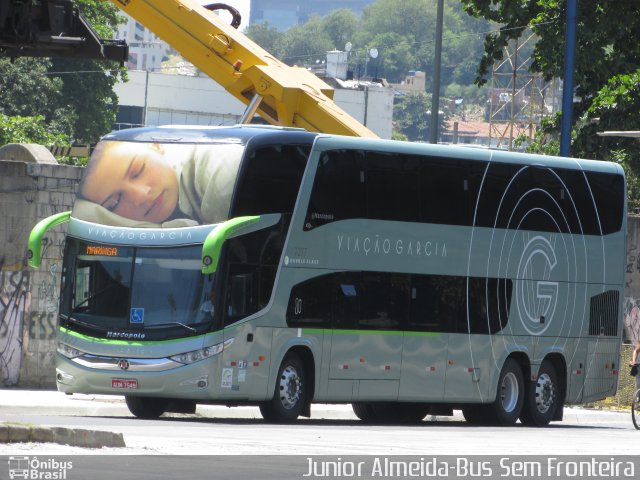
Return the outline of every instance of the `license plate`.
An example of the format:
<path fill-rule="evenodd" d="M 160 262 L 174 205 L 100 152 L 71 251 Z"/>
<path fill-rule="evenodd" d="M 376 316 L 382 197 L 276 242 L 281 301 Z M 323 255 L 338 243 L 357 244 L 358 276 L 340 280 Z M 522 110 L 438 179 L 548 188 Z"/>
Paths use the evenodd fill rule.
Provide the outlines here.
<path fill-rule="evenodd" d="M 137 379 L 112 379 L 112 388 L 119 389 L 138 389 L 138 383 Z"/>

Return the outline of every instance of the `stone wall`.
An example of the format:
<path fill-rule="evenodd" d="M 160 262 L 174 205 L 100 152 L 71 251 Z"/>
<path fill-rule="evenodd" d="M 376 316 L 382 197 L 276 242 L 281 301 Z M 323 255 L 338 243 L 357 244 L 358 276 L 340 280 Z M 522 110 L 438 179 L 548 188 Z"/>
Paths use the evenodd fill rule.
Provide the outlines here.
<path fill-rule="evenodd" d="M 64 241 L 65 226 L 59 226 L 46 234 L 43 244 L 43 261 L 40 269 L 32 269 L 27 266 L 25 253 L 30 230 L 38 221 L 51 215 L 71 209 L 82 168 L 51 164 L 0 160 L 0 388 L 13 386 L 28 387 L 55 387 L 54 366 L 56 317 L 60 287 L 60 272 Z"/>
<path fill-rule="evenodd" d="M 640 339 L 640 216 L 628 216 L 628 223 L 627 250 L 626 266 L 625 287 L 624 317 L 625 339 L 632 341 Z"/>

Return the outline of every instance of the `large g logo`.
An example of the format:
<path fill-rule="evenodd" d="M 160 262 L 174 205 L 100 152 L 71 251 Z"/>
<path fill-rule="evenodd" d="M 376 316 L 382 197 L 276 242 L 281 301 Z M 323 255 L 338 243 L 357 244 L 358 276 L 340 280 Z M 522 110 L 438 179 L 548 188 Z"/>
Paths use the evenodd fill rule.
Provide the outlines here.
<path fill-rule="evenodd" d="M 526 243 L 517 269 L 516 298 L 517 307 L 524 327 L 531 335 L 540 335 L 547 329 L 553 320 L 558 300 L 558 294 L 559 286 L 558 282 L 551 281 L 553 269 L 557 266 L 557 258 L 553 246 L 548 239 L 542 236 L 535 236 Z"/>

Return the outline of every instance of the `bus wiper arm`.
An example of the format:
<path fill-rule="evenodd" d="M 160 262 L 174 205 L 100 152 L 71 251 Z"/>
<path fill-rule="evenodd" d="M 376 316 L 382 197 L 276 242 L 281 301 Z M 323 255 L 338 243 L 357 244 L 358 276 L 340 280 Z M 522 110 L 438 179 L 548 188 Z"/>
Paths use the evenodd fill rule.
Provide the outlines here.
<path fill-rule="evenodd" d="M 148 325 L 145 325 L 145 329 L 159 328 L 167 326 L 179 326 L 185 328 L 194 334 L 198 333 L 196 329 L 190 326 L 180 322 L 168 322 L 164 323 Z"/>
<path fill-rule="evenodd" d="M 111 283 L 102 289 L 94 293 L 93 293 L 76 305 L 74 307 L 67 318 L 71 318 L 73 314 L 78 312 L 79 308 L 101 295 L 110 289 L 114 287 L 115 284 Z"/>
<path fill-rule="evenodd" d="M 72 313 L 68 315 L 62 313 L 58 313 L 60 317 L 67 322 L 69 322 L 82 326 L 103 331 L 107 331 L 108 330 L 104 328 L 100 328 L 99 326 L 82 321 L 73 316 L 73 311 Z"/>

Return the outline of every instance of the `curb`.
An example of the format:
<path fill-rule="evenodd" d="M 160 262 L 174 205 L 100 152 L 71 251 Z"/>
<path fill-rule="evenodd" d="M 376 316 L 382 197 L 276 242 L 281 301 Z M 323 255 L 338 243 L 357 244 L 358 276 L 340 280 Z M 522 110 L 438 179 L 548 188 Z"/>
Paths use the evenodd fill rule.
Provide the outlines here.
<path fill-rule="evenodd" d="M 55 443 L 79 447 L 92 448 L 115 447 L 126 447 L 122 434 L 113 432 L 79 429 L 60 427 L 54 427 L 32 426 L 6 423 L 0 425 L 0 443 L 26 443 L 30 442 L 41 443 Z"/>

